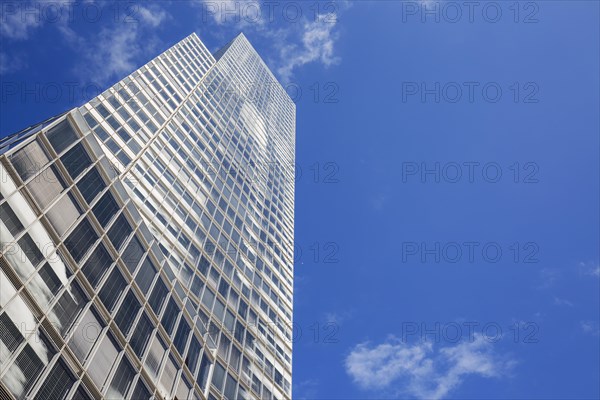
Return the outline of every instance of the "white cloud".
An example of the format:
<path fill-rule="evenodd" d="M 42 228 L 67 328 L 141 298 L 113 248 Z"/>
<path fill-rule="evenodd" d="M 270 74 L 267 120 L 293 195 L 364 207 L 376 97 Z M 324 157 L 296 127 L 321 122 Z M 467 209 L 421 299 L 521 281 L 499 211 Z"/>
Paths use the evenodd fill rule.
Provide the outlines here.
<path fill-rule="evenodd" d="M 135 9 L 139 15 L 139 21 L 145 23 L 153 27 L 157 27 L 164 21 L 169 17 L 169 14 L 164 10 L 156 6 L 151 6 L 147 7 L 139 6 L 139 9 Z"/>
<path fill-rule="evenodd" d="M 304 22 L 301 37 L 301 44 L 288 44 L 279 48 L 279 53 L 282 64 L 277 70 L 284 82 L 289 82 L 295 69 L 313 62 L 320 62 L 327 67 L 339 63 L 340 59 L 334 53 L 334 46 L 338 36 L 334 29 L 337 23 L 337 14 L 319 14 L 315 20 L 311 22 Z"/>
<path fill-rule="evenodd" d="M 21 56 L 14 55 L 10 56 L 4 52 L 0 52 L 0 74 L 5 74 L 13 72 L 26 67 L 26 63 L 23 60 Z"/>
<path fill-rule="evenodd" d="M 594 336 L 600 336 L 600 325 L 599 321 L 593 321 L 589 320 L 587 321 L 581 321 L 580 324 L 583 333 Z"/>
<path fill-rule="evenodd" d="M 560 298 L 555 296 L 554 299 L 554 304 L 560 306 L 567 306 L 571 307 L 575 305 L 570 301 L 566 299 Z"/>
<path fill-rule="evenodd" d="M 95 35 L 91 37 L 81 37 L 71 27 L 64 25 L 59 27 L 64 37 L 71 46 L 80 53 L 82 58 L 77 68 L 81 79 L 92 81 L 101 86 L 107 84 L 114 78 L 122 78 L 136 68 L 140 57 L 154 54 L 157 50 L 158 35 L 151 32 L 171 16 L 166 11 L 154 5 L 149 7 L 138 6 L 134 17 L 137 21 L 120 22 L 104 27 Z"/>
<path fill-rule="evenodd" d="M 25 2 L 20 2 L 6 3 L 2 8 L 0 15 L 1 20 L 0 27 L 0 36 L 10 39 L 17 40 L 24 40 L 28 38 L 31 32 L 43 24 L 43 19 L 40 11 L 39 13 L 40 2 L 23 1 Z"/>
<path fill-rule="evenodd" d="M 318 13 L 309 4 L 295 3 L 296 7 L 285 6 L 281 3 L 262 3 L 257 0 L 196 0 L 193 4 L 200 7 L 203 24 L 211 20 L 224 29 L 233 29 L 268 41 L 271 54 L 262 54 L 270 63 L 273 71 L 277 73 L 283 83 L 289 83 L 298 68 L 311 63 L 319 63 L 326 67 L 340 63 L 340 58 L 335 53 L 335 44 L 339 37 L 338 26 L 338 14 L 352 5 L 347 1 L 335 1 L 322 5 Z M 217 33 L 211 30 L 211 34 L 226 37 L 223 32 Z"/>
<path fill-rule="evenodd" d="M 293 389 L 294 395 L 294 399 L 298 400 L 307 399 L 318 399 L 318 393 L 317 395 L 319 383 L 318 379 L 309 379 L 298 383 L 294 383 L 294 387 Z"/>
<path fill-rule="evenodd" d="M 554 286 L 554 285 L 560 276 L 560 272 L 556 269 L 550 268 L 544 268 L 539 272 L 540 283 L 537 289 L 548 289 Z"/>
<path fill-rule="evenodd" d="M 467 376 L 478 376 L 486 378 L 498 378 L 506 375 L 514 365 L 514 361 L 499 356 L 493 352 L 492 343 L 480 335 L 472 340 L 436 350 L 433 344 L 425 341 L 412 345 L 406 344 L 393 337 L 381 344 L 374 346 L 365 343 L 357 345 L 345 360 L 346 371 L 361 388 L 374 390 L 394 392 L 394 396 L 408 395 L 424 399 L 441 399 L 461 385 Z"/>
<path fill-rule="evenodd" d="M 585 275 L 591 276 L 596 278 L 600 278 L 600 264 L 591 262 L 581 262 L 579 263 L 580 269 L 583 273 Z"/>

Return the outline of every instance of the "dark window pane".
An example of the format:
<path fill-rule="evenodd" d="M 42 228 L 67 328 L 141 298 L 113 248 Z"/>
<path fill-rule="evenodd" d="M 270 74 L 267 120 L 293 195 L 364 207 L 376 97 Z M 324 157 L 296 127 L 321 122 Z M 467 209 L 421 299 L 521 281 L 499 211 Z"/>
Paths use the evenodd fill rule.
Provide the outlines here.
<path fill-rule="evenodd" d="M 205 356 L 207 355 L 203 355 L 200 367 L 198 372 L 197 379 L 198 385 L 204 390 L 206 389 L 208 381 L 208 377 L 210 370 L 211 364 L 210 360 Z"/>
<path fill-rule="evenodd" d="M 171 298 L 165 311 L 161 322 L 163 326 L 169 335 L 171 335 L 177 317 L 179 313 L 179 309 L 175 301 Z"/>
<path fill-rule="evenodd" d="M 193 374 L 195 370 L 201 348 L 200 342 L 198 340 L 193 334 L 188 351 L 187 355 L 185 358 L 185 362 L 188 367 Z"/>
<path fill-rule="evenodd" d="M 208 269 L 210 265 L 210 263 L 208 259 L 206 257 L 202 256 L 199 262 L 198 267 L 199 271 L 205 276 L 207 276 L 208 273 Z"/>
<path fill-rule="evenodd" d="M 140 268 L 136 276 L 135 280 L 138 285 L 143 293 L 147 295 L 147 293 L 156 273 L 156 268 L 149 258 L 147 257 Z"/>
<path fill-rule="evenodd" d="M 92 163 L 90 158 L 85 149 L 81 143 L 76 145 L 64 155 L 60 158 L 72 178 L 75 179 Z"/>
<path fill-rule="evenodd" d="M 92 400 L 92 399 L 86 390 L 83 384 L 80 384 L 80 385 L 75 393 L 73 397 L 73 400 Z"/>
<path fill-rule="evenodd" d="M 2 379 L 6 384 L 6 380 L 16 376 L 21 377 L 19 384 L 23 391 L 22 394 L 27 390 L 29 390 L 43 368 L 44 365 L 36 353 L 28 343 L 17 357 L 14 362 L 9 368 L 7 372 Z M 23 398 L 26 396 L 17 395 L 18 398 Z"/>
<path fill-rule="evenodd" d="M 0 218 L 5 225 L 13 236 L 17 236 L 24 228 L 20 221 L 11 208 L 9 204 L 6 202 L 0 205 Z M 5 239 L 2 240 L 5 241 Z"/>
<path fill-rule="evenodd" d="M 149 391 L 146 387 L 146 386 L 141 379 L 139 379 L 135 389 L 132 394 L 131 399 L 134 400 L 146 400 L 150 399 L 151 396 Z"/>
<path fill-rule="evenodd" d="M 130 340 L 130 344 L 132 348 L 138 357 L 141 358 L 149 339 L 149 337 L 154 327 L 153 326 L 150 320 L 144 312 L 140 318 L 138 323 Z"/>
<path fill-rule="evenodd" d="M 114 376 L 109 389 L 107 398 L 126 398 L 126 395 L 132 383 L 135 373 L 129 361 L 124 357 L 121 362 Z"/>
<path fill-rule="evenodd" d="M 54 271 L 50 264 L 45 263 L 40 270 L 39 273 L 40 276 L 46 285 L 55 296 L 58 292 L 63 286 L 63 284 Z"/>
<path fill-rule="evenodd" d="M 225 376 L 225 371 L 223 367 L 218 363 L 216 363 L 215 366 L 212 379 L 212 383 L 220 392 L 222 389 Z"/>
<path fill-rule="evenodd" d="M 71 326 L 71 324 L 77 317 L 84 305 L 87 301 L 83 292 L 75 280 L 71 282 L 70 290 L 65 290 L 55 305 L 53 309 L 52 315 L 57 327 L 63 335 L 68 331 Z"/>
<path fill-rule="evenodd" d="M 227 374 L 227 380 L 224 391 L 225 398 L 229 399 L 230 400 L 235 400 L 235 394 L 237 386 L 236 383 L 237 383 L 233 377 L 229 374 Z"/>
<path fill-rule="evenodd" d="M 75 260 L 79 262 L 98 238 L 98 236 L 87 219 L 83 219 L 64 242 L 65 245 Z"/>
<path fill-rule="evenodd" d="M 123 214 L 121 214 L 110 229 L 108 233 L 108 236 L 111 241 L 116 249 L 118 250 L 125 241 L 132 231 L 132 229 L 127 220 Z"/>
<path fill-rule="evenodd" d="M 33 240 L 29 235 L 30 234 L 25 234 L 22 238 L 17 241 L 22 251 L 27 257 L 30 261 L 33 266 L 37 266 L 40 262 L 44 260 L 44 258 L 41 252 L 38 248 L 36 244 Z"/>
<path fill-rule="evenodd" d="M 120 272 L 117 267 L 115 267 L 100 291 L 99 296 L 108 310 L 111 311 L 120 296 L 124 291 L 126 284 L 125 280 Z"/>
<path fill-rule="evenodd" d="M 117 325 L 121 330 L 126 337 L 130 329 L 134 319 L 141 306 L 138 300 L 132 291 L 130 290 L 122 303 L 118 312 L 115 318 L 115 321 Z"/>
<path fill-rule="evenodd" d="M 77 185 L 83 196 L 88 203 L 92 203 L 95 198 L 106 186 L 100 174 L 96 168 L 92 168 L 78 183 Z"/>
<path fill-rule="evenodd" d="M 121 257 L 128 269 L 130 273 L 134 273 L 135 269 L 139 263 L 145 252 L 138 238 L 134 236 Z"/>
<path fill-rule="evenodd" d="M 84 274 L 92 286 L 96 288 L 98 283 L 113 262 L 112 258 L 102 243 L 101 242 L 90 256 L 82 268 Z"/>
<path fill-rule="evenodd" d="M 118 212 L 119 208 L 113 196 L 110 192 L 106 192 L 103 196 L 93 208 L 93 212 L 100 224 L 104 227 L 106 227 L 108 223 L 117 212 Z"/>
<path fill-rule="evenodd" d="M 75 379 L 62 360 L 59 360 L 53 368 L 38 392 L 35 397 L 35 399 L 45 400 L 50 399 L 62 400 L 66 398 L 66 395 L 75 381 Z"/>
<path fill-rule="evenodd" d="M 185 347 L 190 330 L 190 328 L 186 320 L 182 317 L 174 340 L 174 344 L 177 349 L 181 355 L 185 355 L 184 354 Z"/>
<path fill-rule="evenodd" d="M 78 138 L 75 132 L 70 125 L 68 121 L 65 120 L 52 129 L 47 133 L 47 137 L 57 154 L 59 154 L 64 150 L 71 144 L 75 142 Z"/>
<path fill-rule="evenodd" d="M 167 288 L 162 280 L 163 279 L 158 279 L 154 287 L 151 295 L 149 301 L 149 303 L 152 309 L 156 314 L 156 315 L 160 315 L 160 311 L 164 301 L 168 292 Z"/>
<path fill-rule="evenodd" d="M 12 354 L 23 340 L 23 338 L 18 329 L 9 316 L 5 313 L 0 316 L 0 340 L 3 345 L 0 349 L 0 355 L 4 361 Z"/>

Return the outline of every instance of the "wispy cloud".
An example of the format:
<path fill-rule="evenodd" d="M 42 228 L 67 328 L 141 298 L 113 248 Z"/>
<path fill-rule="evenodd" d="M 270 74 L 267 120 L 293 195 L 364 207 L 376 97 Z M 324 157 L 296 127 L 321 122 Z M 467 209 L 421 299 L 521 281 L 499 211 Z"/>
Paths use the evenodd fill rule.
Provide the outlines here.
<path fill-rule="evenodd" d="M 139 14 L 139 21 L 147 24 L 152 27 L 157 27 L 169 18 L 169 14 L 163 9 L 158 6 L 154 5 L 149 5 L 145 7 L 140 5 L 136 12 Z"/>
<path fill-rule="evenodd" d="M 310 379 L 294 384 L 294 399 L 314 399 L 318 398 L 318 391 L 319 381 L 315 379 Z"/>
<path fill-rule="evenodd" d="M 324 314 L 324 321 L 327 323 L 333 323 L 337 325 L 340 325 L 349 319 L 353 317 L 353 312 L 349 311 L 343 311 L 339 312 L 328 312 Z"/>
<path fill-rule="evenodd" d="M 23 59 L 20 55 L 14 55 L 10 56 L 4 52 L 0 52 L 0 74 L 5 74 L 13 72 L 19 70 L 27 66 Z"/>
<path fill-rule="evenodd" d="M 558 280 L 560 276 L 560 270 L 553 268 L 545 268 L 540 271 L 539 276 L 539 280 L 538 289 L 548 289 L 554 286 Z"/>
<path fill-rule="evenodd" d="M 334 54 L 334 45 L 339 36 L 334 30 L 337 23 L 337 14 L 318 14 L 316 19 L 311 22 L 304 22 L 302 31 L 300 44 L 294 43 L 284 45 L 279 48 L 279 53 L 282 64 L 277 71 L 285 83 L 290 81 L 294 71 L 298 68 L 310 63 L 319 62 L 326 67 L 336 64 L 340 62 L 340 58 Z"/>
<path fill-rule="evenodd" d="M 452 391 L 458 388 L 468 376 L 477 376 L 485 378 L 499 378 L 507 375 L 517 362 L 505 356 L 500 356 L 494 352 L 493 345 L 480 335 L 474 337 L 474 340 L 436 349 L 432 343 L 425 341 L 412 345 L 402 342 L 393 336 L 383 343 L 374 346 L 367 343 L 357 345 L 345 360 L 346 371 L 360 388 L 383 392 L 390 392 L 397 396 L 408 395 L 424 399 L 439 399 L 445 397 Z"/>
<path fill-rule="evenodd" d="M 557 297 L 555 295 L 554 300 L 554 304 L 560 306 L 566 306 L 573 307 L 574 305 L 572 302 L 566 299 Z"/>
<path fill-rule="evenodd" d="M 156 32 L 151 31 L 166 21 L 170 16 L 165 10 L 155 5 L 136 7 L 135 21 L 113 23 L 100 29 L 98 33 L 90 37 L 80 37 L 71 27 L 64 25 L 59 28 L 68 43 L 78 51 L 82 58 L 76 67 L 81 79 L 92 81 L 100 85 L 108 84 L 112 78 L 119 78 L 126 74 L 131 72 L 138 66 L 139 58 L 156 52 L 159 40 Z"/>
<path fill-rule="evenodd" d="M 248 35 L 264 39 L 269 43 L 270 54 L 262 54 L 270 63 L 272 69 L 279 77 L 283 83 L 289 83 L 299 68 L 308 64 L 318 64 L 328 67 L 339 63 L 342 59 L 336 54 L 335 47 L 340 35 L 338 27 L 338 19 L 340 12 L 350 7 L 350 3 L 346 1 L 334 1 L 321 6 L 321 12 L 315 12 L 310 5 L 305 7 L 300 3 L 295 3 L 298 8 L 292 7 L 285 8 L 282 4 L 274 3 L 268 5 L 257 0 L 198 0 L 193 3 L 201 9 L 201 18 L 204 23 L 211 21 L 225 29 L 232 29 L 238 31 L 243 31 Z"/>
<path fill-rule="evenodd" d="M 41 1 L 23 1 L 21 2 L 11 2 L 3 3 L 2 9 L 0 15 L 1 20 L 0 27 L 0 36 L 5 38 L 17 40 L 26 40 L 34 30 L 43 24 L 43 19 L 41 15 L 38 11 Z"/>
<path fill-rule="evenodd" d="M 586 320 L 588 321 L 581 321 L 580 324 L 581 329 L 583 333 L 594 336 L 600 336 L 600 322 L 598 321 Z"/>
<path fill-rule="evenodd" d="M 581 272 L 585 275 L 597 278 L 600 278 L 600 265 L 599 263 L 589 262 L 580 262 L 579 265 Z"/>

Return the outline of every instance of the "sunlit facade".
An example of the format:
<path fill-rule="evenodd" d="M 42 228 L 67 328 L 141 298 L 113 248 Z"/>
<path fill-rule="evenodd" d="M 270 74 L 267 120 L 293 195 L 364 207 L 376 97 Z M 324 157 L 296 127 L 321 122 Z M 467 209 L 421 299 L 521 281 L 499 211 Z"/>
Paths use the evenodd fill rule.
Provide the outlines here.
<path fill-rule="evenodd" d="M 194 33 L 88 103 L 0 141 L 0 399 L 92 399 L 206 399 L 278 399 L 291 397 L 294 195 L 295 105 L 242 34 L 213 56 Z"/>

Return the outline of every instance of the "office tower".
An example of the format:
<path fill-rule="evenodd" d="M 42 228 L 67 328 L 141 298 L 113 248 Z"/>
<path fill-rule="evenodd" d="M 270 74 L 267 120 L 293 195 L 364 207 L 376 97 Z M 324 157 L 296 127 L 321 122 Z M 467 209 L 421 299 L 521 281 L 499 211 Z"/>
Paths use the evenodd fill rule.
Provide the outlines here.
<path fill-rule="evenodd" d="M 0 242 L 0 398 L 50 399 L 75 398 L 142 399 L 291 398 L 295 105 L 242 34 L 212 56 L 194 33 L 84 105 L 0 140 Z"/>

